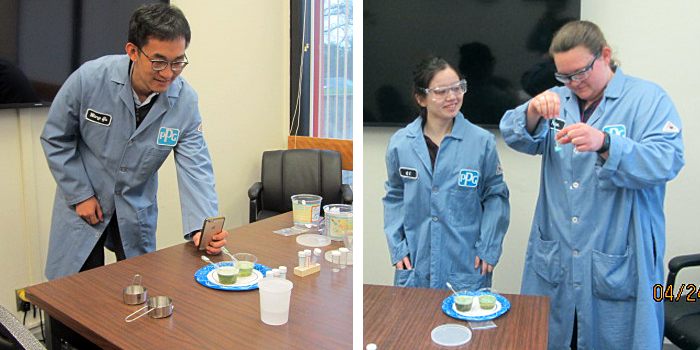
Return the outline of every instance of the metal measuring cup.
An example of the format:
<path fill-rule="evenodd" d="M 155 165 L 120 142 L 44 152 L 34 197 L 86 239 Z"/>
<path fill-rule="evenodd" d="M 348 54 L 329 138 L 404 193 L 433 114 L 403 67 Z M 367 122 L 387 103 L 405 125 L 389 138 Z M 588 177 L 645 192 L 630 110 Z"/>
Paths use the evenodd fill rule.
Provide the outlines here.
<path fill-rule="evenodd" d="M 125 320 L 127 322 L 131 322 L 147 314 L 153 318 L 163 318 L 168 317 L 172 314 L 174 307 L 172 300 L 166 296 L 156 296 L 148 299 L 147 305 L 134 312 L 126 317 Z M 140 312 L 145 309 L 147 309 L 147 311 L 134 318 L 129 319 L 134 315 Z"/>
<path fill-rule="evenodd" d="M 145 302 L 147 298 L 147 289 L 141 285 L 141 274 L 136 274 L 132 280 L 132 285 L 129 286 L 123 289 L 123 299 L 126 304 L 130 305 L 134 305 L 141 304 Z M 135 282 L 138 277 L 138 283 Z"/>

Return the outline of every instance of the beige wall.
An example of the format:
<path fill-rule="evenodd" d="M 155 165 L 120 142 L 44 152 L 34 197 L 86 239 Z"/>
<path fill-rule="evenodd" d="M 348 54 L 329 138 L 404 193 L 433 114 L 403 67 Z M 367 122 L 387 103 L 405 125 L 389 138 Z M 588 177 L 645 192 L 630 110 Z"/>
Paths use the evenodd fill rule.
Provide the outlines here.
<path fill-rule="evenodd" d="M 205 136 L 213 160 L 220 214 L 226 216 L 226 227 L 235 227 L 248 223 L 247 190 L 253 182 L 259 181 L 262 151 L 286 148 L 289 108 L 289 3 L 275 1 L 276 7 L 267 2 L 172 0 L 173 4 L 181 8 L 187 17 L 192 30 L 192 40 L 187 52 L 190 63 L 183 75 L 198 92 Z M 49 109 L 38 109 L 0 110 L 0 144 L 3 151 L 3 168 L 0 191 L 0 225 L 3 229 L 0 256 L 2 275 L 0 282 L 0 304 L 11 310 L 15 309 L 14 289 L 45 281 L 43 273 L 48 242 L 51 212 L 55 184 L 47 166 L 38 140 Z M 161 168 L 159 176 L 159 215 L 157 247 L 161 248 L 182 242 L 180 207 L 174 163 L 171 156 Z"/>
<path fill-rule="evenodd" d="M 675 103 L 683 122 L 686 166 L 677 178 L 668 184 L 665 208 L 667 222 L 666 241 L 666 263 L 672 256 L 700 252 L 700 237 L 695 219 L 698 215 L 695 205 L 699 192 L 696 179 L 700 178 L 700 157 L 697 137 L 700 133 L 700 120 L 697 115 L 698 90 L 696 86 L 700 78 L 700 72 L 697 68 L 697 59 L 700 55 L 700 24 L 695 17 L 700 11 L 700 2 L 689 0 L 667 2 L 648 0 L 644 1 L 624 0 L 620 1 L 582 0 L 582 18 L 594 21 L 600 25 L 625 73 L 656 82 L 667 91 Z M 511 224 L 505 239 L 502 259 L 494 275 L 494 288 L 504 292 L 519 293 L 526 244 L 538 193 L 540 158 L 514 152 L 504 144 L 497 130 L 493 130 L 497 137 L 497 147 L 511 194 Z M 364 283 L 391 284 L 394 279 L 382 227 L 383 223 L 381 197 L 385 194 L 382 184 L 387 178 L 383 159 L 388 140 L 395 129 L 366 127 L 364 132 L 364 226 Z M 700 279 L 700 269 L 688 270 L 680 275 L 678 283 L 697 283 Z"/>

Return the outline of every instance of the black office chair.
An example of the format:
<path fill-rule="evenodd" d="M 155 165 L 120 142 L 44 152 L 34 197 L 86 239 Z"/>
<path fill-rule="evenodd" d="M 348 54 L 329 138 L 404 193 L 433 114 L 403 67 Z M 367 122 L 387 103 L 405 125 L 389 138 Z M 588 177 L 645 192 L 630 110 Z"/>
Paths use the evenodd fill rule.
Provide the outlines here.
<path fill-rule="evenodd" d="M 684 296 L 680 301 L 664 299 L 665 317 L 665 326 L 664 335 L 668 339 L 675 345 L 683 349 L 700 349 L 700 300 L 693 302 L 688 302 Z M 700 254 L 693 254 L 689 255 L 676 256 L 669 261 L 669 273 L 667 279 L 666 286 L 672 285 L 676 288 L 678 288 L 675 283 L 676 276 L 680 270 L 686 267 L 696 266 L 700 266 Z M 694 298 L 698 300 L 697 289 L 694 294 Z"/>
<path fill-rule="evenodd" d="M 331 204 L 352 204 L 352 190 L 348 184 L 342 184 L 342 163 L 340 153 L 336 151 L 312 149 L 294 149 L 286 150 L 267 151 L 263 153 L 261 176 L 261 182 L 255 182 L 247 192 L 250 199 L 250 215 L 249 222 L 253 222 L 292 210 L 291 196 L 297 194 L 312 194 L 323 197 L 322 205 Z"/>
<path fill-rule="evenodd" d="M 9 311 L 0 305 L 0 350 L 26 349 L 35 350 L 44 350 L 46 349 L 27 328 L 25 328 L 19 320 Z"/>

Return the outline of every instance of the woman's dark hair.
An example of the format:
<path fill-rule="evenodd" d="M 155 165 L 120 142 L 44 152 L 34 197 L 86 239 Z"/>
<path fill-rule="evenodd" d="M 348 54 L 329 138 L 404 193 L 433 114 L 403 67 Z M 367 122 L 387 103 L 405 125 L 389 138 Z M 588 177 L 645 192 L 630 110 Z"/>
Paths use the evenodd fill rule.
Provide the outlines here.
<path fill-rule="evenodd" d="M 413 74 L 413 88 L 414 94 L 424 98 L 427 96 L 424 90 L 428 88 L 430 82 L 437 73 L 447 68 L 453 69 L 461 79 L 461 74 L 451 65 L 445 59 L 435 56 L 429 56 L 422 59 L 414 69 Z M 416 100 L 416 103 L 420 111 L 420 115 L 425 121 L 427 117 L 427 109 L 419 105 Z"/>
<path fill-rule="evenodd" d="M 159 40 L 168 41 L 176 40 L 180 38 L 185 38 L 187 48 L 191 38 L 191 34 L 189 25 L 182 11 L 178 8 L 169 4 L 157 3 L 142 6 L 136 9 L 132 15 L 129 26 L 128 41 L 140 48 L 147 44 L 148 40 L 152 38 Z"/>

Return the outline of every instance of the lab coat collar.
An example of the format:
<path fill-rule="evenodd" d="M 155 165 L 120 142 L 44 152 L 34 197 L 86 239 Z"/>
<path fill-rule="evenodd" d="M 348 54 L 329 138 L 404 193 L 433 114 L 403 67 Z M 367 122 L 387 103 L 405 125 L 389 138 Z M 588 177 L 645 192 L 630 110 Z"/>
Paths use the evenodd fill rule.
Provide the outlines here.
<path fill-rule="evenodd" d="M 432 172 L 433 170 L 429 154 L 425 140 L 423 136 L 422 122 L 422 118 L 420 117 L 407 126 L 407 136 L 413 138 L 411 142 L 412 147 L 428 172 L 432 177 Z M 465 119 L 461 112 L 458 112 L 455 118 L 451 133 L 445 136 L 445 139 L 450 138 L 454 138 L 460 140 L 462 140 L 465 136 L 470 123 Z"/>

